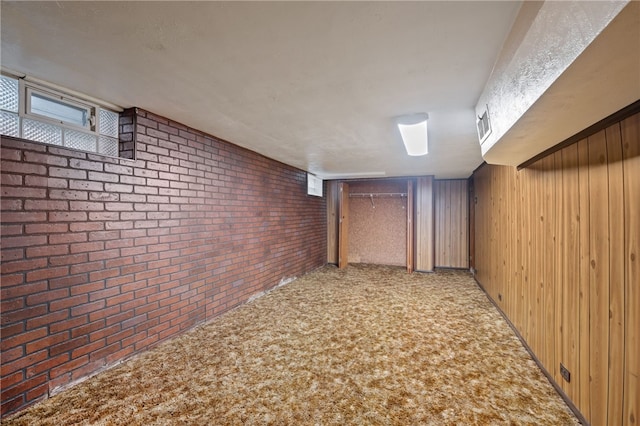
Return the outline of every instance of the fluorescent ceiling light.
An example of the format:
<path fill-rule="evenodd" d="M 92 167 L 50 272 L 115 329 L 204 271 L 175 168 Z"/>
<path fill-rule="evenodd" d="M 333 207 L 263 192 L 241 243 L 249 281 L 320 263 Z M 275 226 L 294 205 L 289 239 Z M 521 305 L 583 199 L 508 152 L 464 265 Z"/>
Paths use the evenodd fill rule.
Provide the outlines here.
<path fill-rule="evenodd" d="M 427 125 L 428 114 L 424 113 L 420 113 L 399 117 L 396 121 L 408 155 L 413 156 L 420 156 L 428 154 L 428 148 Z"/>

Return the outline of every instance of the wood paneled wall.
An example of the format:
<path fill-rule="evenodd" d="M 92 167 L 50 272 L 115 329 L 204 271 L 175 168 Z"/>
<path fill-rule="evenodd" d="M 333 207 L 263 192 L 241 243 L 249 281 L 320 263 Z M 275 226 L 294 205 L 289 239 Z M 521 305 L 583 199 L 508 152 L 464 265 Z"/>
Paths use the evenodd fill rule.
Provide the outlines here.
<path fill-rule="evenodd" d="M 433 196 L 433 176 L 424 176 L 416 179 L 416 192 L 415 207 L 416 211 L 415 220 L 415 270 L 424 272 L 433 271 L 434 267 L 434 219 Z"/>
<path fill-rule="evenodd" d="M 484 166 L 474 174 L 476 267 L 478 280 L 518 330 L 544 367 L 589 422 L 593 425 L 637 425 L 640 420 L 640 115 L 637 114 L 542 159 L 522 170 L 503 166 Z M 570 382 L 566 382 L 560 375 L 561 362 L 571 372 Z"/>
<path fill-rule="evenodd" d="M 433 188 L 434 195 L 435 223 L 435 267 L 469 268 L 468 207 L 468 189 L 467 180 L 435 180 Z"/>

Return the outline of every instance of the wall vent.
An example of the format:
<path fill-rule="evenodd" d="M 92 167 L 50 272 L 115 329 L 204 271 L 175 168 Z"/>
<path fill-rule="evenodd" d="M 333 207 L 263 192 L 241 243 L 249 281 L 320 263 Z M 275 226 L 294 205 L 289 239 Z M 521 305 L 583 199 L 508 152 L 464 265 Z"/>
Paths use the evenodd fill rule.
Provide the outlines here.
<path fill-rule="evenodd" d="M 478 115 L 477 126 L 479 140 L 481 144 L 485 141 L 487 137 L 491 132 L 491 128 L 489 116 L 488 106 L 487 105 L 483 114 L 479 116 Z"/>

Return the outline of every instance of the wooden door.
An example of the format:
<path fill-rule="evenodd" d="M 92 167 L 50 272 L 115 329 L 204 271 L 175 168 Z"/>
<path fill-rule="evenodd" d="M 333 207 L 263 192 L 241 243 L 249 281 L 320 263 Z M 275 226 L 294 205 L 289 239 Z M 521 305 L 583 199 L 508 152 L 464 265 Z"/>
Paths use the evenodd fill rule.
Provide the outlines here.
<path fill-rule="evenodd" d="M 469 249 L 469 266 L 471 270 L 475 273 L 475 197 L 473 181 L 473 176 L 468 179 L 468 210 L 469 208 L 468 214 L 469 220 L 468 227 Z"/>
<path fill-rule="evenodd" d="M 339 218 L 338 213 L 339 196 L 338 181 L 328 181 L 327 184 L 327 263 L 334 264 L 338 264 L 338 236 L 339 232 L 338 227 Z"/>
<path fill-rule="evenodd" d="M 338 268 L 345 268 L 348 264 L 348 249 L 349 243 L 348 239 L 349 231 L 349 184 L 342 182 L 339 185 L 338 213 L 339 215 L 338 236 Z"/>

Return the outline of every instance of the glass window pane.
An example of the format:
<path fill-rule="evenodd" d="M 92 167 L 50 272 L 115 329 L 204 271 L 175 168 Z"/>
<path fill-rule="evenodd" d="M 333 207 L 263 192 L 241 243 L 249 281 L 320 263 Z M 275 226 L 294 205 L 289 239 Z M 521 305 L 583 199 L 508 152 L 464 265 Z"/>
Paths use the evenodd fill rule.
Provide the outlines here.
<path fill-rule="evenodd" d="M 58 145 L 62 145 L 62 129 L 57 126 L 33 120 L 24 119 L 22 120 L 23 132 L 22 138 L 50 144 Z"/>
<path fill-rule="evenodd" d="M 119 114 L 114 112 L 103 109 L 101 109 L 99 119 L 99 134 L 103 135 L 117 138 L 118 136 Z"/>
<path fill-rule="evenodd" d="M 0 113 L 0 134 L 17 137 L 19 137 L 19 118 L 18 114 L 2 111 Z"/>
<path fill-rule="evenodd" d="M 1 76 L 0 83 L 0 109 L 12 112 L 18 112 L 18 108 L 19 104 L 18 101 L 19 97 L 18 92 L 18 81 L 14 79 L 5 76 Z"/>
<path fill-rule="evenodd" d="M 101 155 L 102 154 L 116 157 L 119 156 L 119 144 L 117 139 L 103 136 L 99 136 L 98 151 Z"/>
<path fill-rule="evenodd" d="M 65 129 L 65 135 L 64 146 L 71 148 L 86 151 L 97 152 L 96 141 L 96 137 L 92 135 L 82 132 L 73 130 Z"/>
<path fill-rule="evenodd" d="M 52 99 L 36 93 L 31 93 L 31 112 L 40 115 L 62 121 L 63 122 L 73 124 L 84 127 L 88 127 L 89 111 L 85 108 L 80 107 L 58 100 Z"/>

